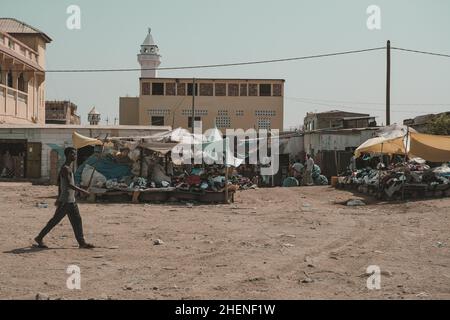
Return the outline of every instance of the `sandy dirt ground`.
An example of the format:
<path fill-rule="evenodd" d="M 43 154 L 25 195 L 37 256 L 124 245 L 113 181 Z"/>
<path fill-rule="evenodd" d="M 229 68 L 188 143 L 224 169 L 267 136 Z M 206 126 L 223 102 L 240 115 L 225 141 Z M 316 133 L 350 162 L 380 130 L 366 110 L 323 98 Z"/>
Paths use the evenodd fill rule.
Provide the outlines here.
<path fill-rule="evenodd" d="M 334 203 L 362 196 L 324 186 L 314 187 L 261 189 L 239 192 L 233 205 L 195 205 L 191 208 L 185 204 L 130 204 L 80 203 L 86 239 L 99 247 L 93 250 L 78 250 L 68 218 L 64 219 L 46 239 L 50 249 L 42 250 L 31 247 L 33 238 L 53 214 L 56 188 L 22 183 L 0 183 L 0 299 L 35 299 L 37 294 L 52 299 L 365 299 L 450 299 L 450 198 L 414 201 L 403 203 L 377 203 L 369 199 L 366 206 L 350 207 Z M 381 271 L 381 290 L 369 290 L 366 285 L 367 279 L 366 270 L 369 265 L 378 265 Z M 66 285 L 68 276 L 66 272 L 68 265 L 78 265 L 81 271 L 81 290 L 69 290 Z M 37 202 L 48 202 L 49 208 L 37 208 Z M 161 239 L 164 244 L 154 245 L 155 239 Z"/>

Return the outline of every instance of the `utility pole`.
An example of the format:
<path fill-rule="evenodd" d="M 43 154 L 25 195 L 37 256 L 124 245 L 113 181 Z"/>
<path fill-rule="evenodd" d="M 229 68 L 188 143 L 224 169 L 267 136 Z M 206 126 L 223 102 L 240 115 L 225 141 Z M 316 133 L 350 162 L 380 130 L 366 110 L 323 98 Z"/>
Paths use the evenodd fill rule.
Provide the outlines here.
<path fill-rule="evenodd" d="M 196 82 L 195 78 L 193 78 L 192 99 L 192 115 L 191 119 L 192 133 L 194 133 L 195 113 L 195 96 L 196 92 L 195 88 Z"/>
<path fill-rule="evenodd" d="M 386 88 L 386 126 L 388 126 L 391 124 L 390 121 L 390 84 L 391 64 L 391 49 L 390 40 L 388 40 L 387 43 L 387 59 Z"/>

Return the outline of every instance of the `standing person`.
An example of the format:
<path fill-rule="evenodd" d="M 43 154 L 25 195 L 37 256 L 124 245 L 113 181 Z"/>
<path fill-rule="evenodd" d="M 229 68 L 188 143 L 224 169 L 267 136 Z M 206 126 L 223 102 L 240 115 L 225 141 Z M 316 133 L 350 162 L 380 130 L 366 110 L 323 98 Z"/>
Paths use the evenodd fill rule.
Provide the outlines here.
<path fill-rule="evenodd" d="M 314 161 L 310 155 L 311 154 L 307 154 L 306 157 L 306 161 L 305 166 L 306 164 L 305 179 L 305 184 L 309 186 L 313 184 L 312 181 L 312 173 L 314 166 Z"/>
<path fill-rule="evenodd" d="M 47 248 L 43 241 L 43 239 L 65 216 L 67 214 L 75 234 L 76 239 L 78 242 L 80 249 L 91 249 L 95 247 L 92 244 L 86 243 L 83 233 L 82 221 L 77 204 L 75 200 L 75 191 L 78 191 L 82 193 L 89 194 L 89 192 L 76 186 L 74 180 L 74 175 L 71 168 L 71 164 L 76 160 L 77 156 L 76 149 L 71 147 L 67 147 L 64 152 L 66 159 L 65 163 L 62 167 L 58 176 L 58 197 L 55 203 L 57 207 L 55 214 L 34 240 L 35 240 L 39 248 Z"/>

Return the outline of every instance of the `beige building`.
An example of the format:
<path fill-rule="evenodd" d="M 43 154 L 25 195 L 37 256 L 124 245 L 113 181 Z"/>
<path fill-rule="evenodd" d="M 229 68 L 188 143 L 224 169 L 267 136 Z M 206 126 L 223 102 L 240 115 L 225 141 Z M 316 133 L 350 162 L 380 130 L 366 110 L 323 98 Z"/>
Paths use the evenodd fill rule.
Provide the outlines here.
<path fill-rule="evenodd" d="M 216 127 L 222 130 L 229 128 L 279 129 L 283 129 L 284 80 L 280 79 L 195 79 L 196 94 L 194 106 L 195 120 L 202 122 L 203 130 Z M 155 69 L 160 63 L 159 49 L 152 38 L 150 31 L 143 43 L 138 58 L 142 70 L 139 82 L 140 88 L 139 97 L 120 97 L 120 125 L 146 125 L 191 128 L 193 97 L 193 79 L 187 78 L 159 78 Z"/>
<path fill-rule="evenodd" d="M 66 125 L 72 124 L 76 125 L 81 123 L 80 118 L 76 113 L 77 109 L 77 105 L 69 101 L 46 101 L 45 106 L 46 110 L 45 117 L 45 123 L 48 124 L 68 124 Z"/>
<path fill-rule="evenodd" d="M 25 124 L 34 123 L 45 124 L 45 57 L 46 45 L 52 41 L 46 34 L 24 23 L 12 18 L 0 18 L 0 123 Z"/>

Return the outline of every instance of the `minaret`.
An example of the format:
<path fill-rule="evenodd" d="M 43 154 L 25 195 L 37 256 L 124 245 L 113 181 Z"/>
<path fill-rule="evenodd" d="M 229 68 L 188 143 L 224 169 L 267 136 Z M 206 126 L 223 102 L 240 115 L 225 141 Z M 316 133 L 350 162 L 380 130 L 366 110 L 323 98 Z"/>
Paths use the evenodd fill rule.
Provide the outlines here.
<path fill-rule="evenodd" d="M 157 78 L 157 70 L 144 70 L 147 69 L 153 69 L 158 68 L 161 63 L 161 55 L 159 55 L 159 48 L 155 43 L 151 34 L 151 28 L 148 29 L 148 34 L 141 46 L 140 54 L 139 52 L 138 57 L 138 61 L 141 66 L 141 78 Z"/>
<path fill-rule="evenodd" d="M 92 125 L 98 125 L 101 119 L 101 117 L 100 113 L 96 111 L 95 107 L 94 106 L 88 114 L 88 120 L 91 126 Z"/>

